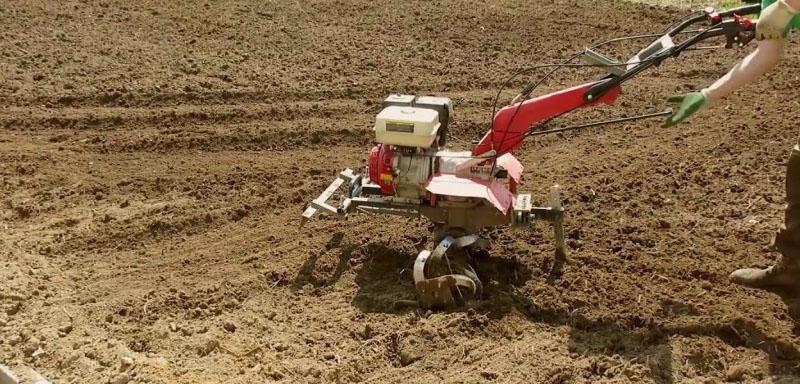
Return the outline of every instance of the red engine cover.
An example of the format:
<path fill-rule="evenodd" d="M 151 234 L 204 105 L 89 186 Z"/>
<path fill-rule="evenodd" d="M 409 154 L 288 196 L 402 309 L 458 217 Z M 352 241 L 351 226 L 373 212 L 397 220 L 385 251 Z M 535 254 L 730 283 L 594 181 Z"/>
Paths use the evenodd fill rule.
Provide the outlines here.
<path fill-rule="evenodd" d="M 395 193 L 394 180 L 394 176 L 392 170 L 392 164 L 395 154 L 389 145 L 383 144 L 379 144 L 371 149 L 369 155 L 369 179 L 376 184 L 380 186 L 381 190 L 384 194 L 392 195 Z"/>

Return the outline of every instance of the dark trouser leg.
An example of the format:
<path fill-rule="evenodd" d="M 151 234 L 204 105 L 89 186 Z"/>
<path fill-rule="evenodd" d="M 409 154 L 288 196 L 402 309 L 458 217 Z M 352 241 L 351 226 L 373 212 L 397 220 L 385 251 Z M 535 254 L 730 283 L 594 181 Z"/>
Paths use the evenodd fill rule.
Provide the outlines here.
<path fill-rule="evenodd" d="M 786 205 L 784 217 L 784 223 L 778 231 L 774 243 L 775 248 L 780 252 L 787 261 L 797 263 L 800 259 L 800 146 L 795 145 L 790 155 L 787 166 L 786 177 Z"/>
<path fill-rule="evenodd" d="M 774 241 L 774 247 L 781 253 L 782 258 L 776 265 L 763 269 L 748 268 L 735 271 L 729 276 L 732 282 L 756 288 L 772 286 L 795 286 L 800 285 L 800 144 L 794 146 L 787 162 L 786 181 L 786 206 L 784 216 L 784 223 L 778 231 Z"/>

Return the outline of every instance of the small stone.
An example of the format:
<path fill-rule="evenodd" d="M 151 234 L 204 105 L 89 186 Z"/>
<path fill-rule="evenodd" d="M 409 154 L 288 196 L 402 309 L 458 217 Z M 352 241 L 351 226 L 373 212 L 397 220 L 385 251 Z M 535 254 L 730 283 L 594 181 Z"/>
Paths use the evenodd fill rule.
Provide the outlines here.
<path fill-rule="evenodd" d="M 181 328 L 181 332 L 183 336 L 190 336 L 194 333 L 191 329 L 187 328 Z"/>
<path fill-rule="evenodd" d="M 235 324 L 229 321 L 226 321 L 223 325 L 223 327 L 226 331 L 231 333 L 235 332 L 237 328 Z"/>
<path fill-rule="evenodd" d="M 131 357 L 125 356 L 121 358 L 120 359 L 120 370 L 123 371 L 127 370 L 132 367 L 133 367 L 134 363 L 134 361 Z"/>
<path fill-rule="evenodd" d="M 131 380 L 130 376 L 126 373 L 120 373 L 120 374 L 114 377 L 110 382 L 110 384 L 127 384 Z"/>
<path fill-rule="evenodd" d="M 20 301 L 15 301 L 15 302 L 11 304 L 11 306 L 6 309 L 6 314 L 10 316 L 16 315 L 18 313 L 22 306 Z"/>
<path fill-rule="evenodd" d="M 323 358 L 326 360 L 334 360 L 335 358 L 335 354 L 332 352 L 326 352 L 323 354 Z"/>
<path fill-rule="evenodd" d="M 174 332 L 178 331 L 179 328 L 176 323 L 170 323 L 169 326 L 170 331 Z"/>
<path fill-rule="evenodd" d="M 25 357 L 30 357 L 39 350 L 39 346 L 37 345 L 29 345 L 25 347 L 25 349 L 21 352 L 25 353 Z"/>
<path fill-rule="evenodd" d="M 31 354 L 32 355 L 30 356 L 35 358 L 45 353 L 44 349 L 43 349 L 40 347 Z"/>
<path fill-rule="evenodd" d="M 58 333 L 60 337 L 63 337 L 69 334 L 73 329 L 73 325 L 71 324 L 67 324 L 58 328 Z"/>
<path fill-rule="evenodd" d="M 37 340 L 34 339 L 25 347 L 23 351 L 25 356 L 28 357 L 32 357 L 36 352 L 40 350 L 40 346 Z"/>
<path fill-rule="evenodd" d="M 283 352 L 289 349 L 290 348 L 286 345 L 281 343 L 277 343 L 279 344 L 274 345 L 274 349 L 278 352 Z"/>

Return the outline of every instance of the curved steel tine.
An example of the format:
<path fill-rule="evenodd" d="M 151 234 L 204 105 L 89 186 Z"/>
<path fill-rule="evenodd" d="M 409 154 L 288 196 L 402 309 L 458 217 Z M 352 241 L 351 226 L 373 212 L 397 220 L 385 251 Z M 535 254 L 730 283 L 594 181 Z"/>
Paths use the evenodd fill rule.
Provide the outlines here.
<path fill-rule="evenodd" d="M 455 243 L 455 239 L 451 236 L 447 236 L 439 243 L 431 254 L 431 259 L 435 262 L 439 262 L 446 253 L 449 248 Z"/>
<path fill-rule="evenodd" d="M 462 248 L 467 247 L 477 242 L 480 238 L 478 235 L 466 235 L 455 239 L 455 245 Z"/>
<path fill-rule="evenodd" d="M 415 283 L 426 280 L 424 273 L 425 266 L 431 256 L 431 252 L 427 250 L 422 250 L 418 255 L 414 262 L 413 273 L 413 278 Z"/>

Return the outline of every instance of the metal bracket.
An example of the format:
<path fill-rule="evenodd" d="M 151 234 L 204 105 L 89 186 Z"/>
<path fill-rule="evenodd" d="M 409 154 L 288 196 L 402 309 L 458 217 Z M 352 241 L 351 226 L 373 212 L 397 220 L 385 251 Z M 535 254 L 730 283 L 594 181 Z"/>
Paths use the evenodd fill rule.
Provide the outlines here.
<path fill-rule="evenodd" d="M 553 225 L 556 260 L 562 263 L 566 260 L 567 254 L 565 242 L 564 227 L 563 223 L 564 219 L 564 209 L 561 203 L 560 194 L 560 186 L 556 185 L 551 188 L 548 206 L 540 207 L 531 207 L 530 194 L 519 194 L 515 203 L 512 220 L 512 224 L 517 225 L 526 225 L 530 224 L 536 219 L 548 221 Z"/>
<path fill-rule="evenodd" d="M 346 181 L 350 185 L 358 176 L 349 168 L 341 172 L 337 177 L 322 193 L 322 194 L 311 202 L 302 215 L 301 225 L 306 221 L 316 215 L 320 210 L 334 215 L 341 216 L 346 212 L 350 205 L 346 199 L 342 207 L 333 207 L 328 202 L 332 197 L 342 186 Z"/>
<path fill-rule="evenodd" d="M 559 185 L 554 185 L 550 191 L 550 205 L 555 213 L 552 220 L 554 232 L 554 237 L 556 245 L 555 254 L 556 264 L 566 262 L 567 254 L 565 243 L 565 239 L 563 221 L 564 216 L 563 213 L 564 211 L 562 206 L 560 197 L 561 191 Z"/>
<path fill-rule="evenodd" d="M 620 76 L 625 73 L 627 65 L 588 48 L 585 48 L 583 56 L 583 60 L 589 64 L 602 66 L 607 72 L 615 76 Z"/>

